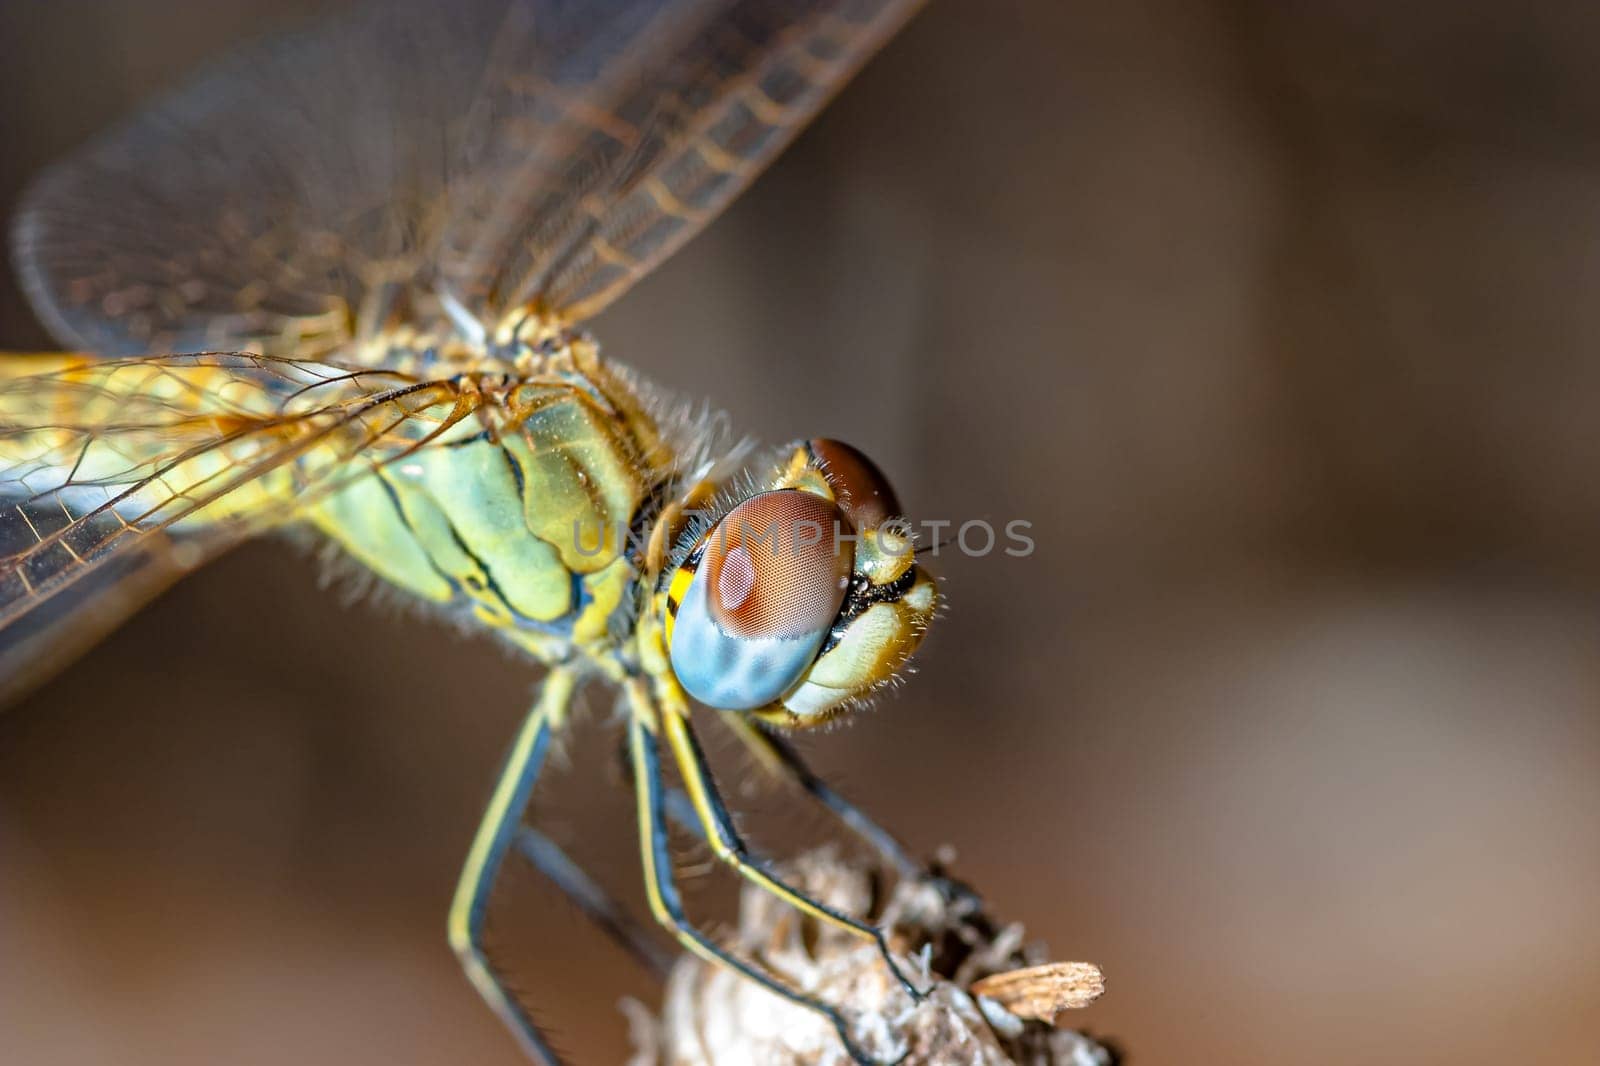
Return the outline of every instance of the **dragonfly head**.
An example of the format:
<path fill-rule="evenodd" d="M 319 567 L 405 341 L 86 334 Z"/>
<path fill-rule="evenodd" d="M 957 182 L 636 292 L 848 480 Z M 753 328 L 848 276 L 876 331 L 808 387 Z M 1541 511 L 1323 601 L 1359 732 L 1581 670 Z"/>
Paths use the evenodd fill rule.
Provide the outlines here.
<path fill-rule="evenodd" d="M 856 705 L 899 673 L 919 644 L 938 606 L 935 578 L 916 563 L 910 532 L 887 480 L 862 453 L 841 442 L 816 438 L 798 445 L 762 491 L 744 497 L 700 533 L 667 585 L 663 620 L 673 672 L 691 696 L 712 707 L 747 712 L 782 726 L 817 725 Z"/>

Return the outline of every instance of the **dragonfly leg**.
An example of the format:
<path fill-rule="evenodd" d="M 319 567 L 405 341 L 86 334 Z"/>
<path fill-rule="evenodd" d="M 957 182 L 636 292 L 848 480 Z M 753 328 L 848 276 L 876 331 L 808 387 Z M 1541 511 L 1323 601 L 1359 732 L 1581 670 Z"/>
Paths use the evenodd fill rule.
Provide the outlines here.
<path fill-rule="evenodd" d="M 690 797 L 682 789 L 666 786 L 663 799 L 663 808 L 668 822 L 704 843 L 705 833 Z M 618 751 L 621 766 L 625 773 L 625 779 L 630 789 L 634 786 L 630 737 L 624 734 Z"/>
<path fill-rule="evenodd" d="M 857 1046 L 839 1009 L 792 988 L 775 977 L 724 950 L 687 919 L 672 873 L 669 834 L 665 813 L 658 738 L 653 708 L 640 709 L 639 701 L 648 697 L 635 696 L 635 708 L 629 728 L 641 840 L 641 855 L 650 907 L 657 920 L 668 929 L 686 950 L 715 965 L 725 966 L 781 997 L 819 1013 L 831 1022 L 852 1059 L 859 1066 L 884 1066 L 881 1062 Z M 905 1059 L 903 1053 L 894 1063 Z"/>
<path fill-rule="evenodd" d="M 601 928 L 659 980 L 665 980 L 674 959 L 647 931 L 639 926 L 628 912 L 591 878 L 553 841 L 533 827 L 524 825 L 518 828 L 514 846 L 520 855 L 560 888 L 588 918 Z"/>
<path fill-rule="evenodd" d="M 518 833 L 522 817 L 547 752 L 551 731 L 562 723 L 578 681 L 573 672 L 555 666 L 545 679 L 538 699 L 517 736 L 473 842 L 454 897 L 448 920 L 448 938 L 472 984 L 514 1035 L 525 1053 L 543 1066 L 560 1066 L 560 1061 L 525 1007 L 514 997 L 492 965 L 483 942 L 488 905 L 503 862 Z"/>
<path fill-rule="evenodd" d="M 669 698 L 663 701 L 662 716 L 665 732 L 704 834 L 715 856 L 745 878 L 804 913 L 873 942 L 891 973 L 916 1002 L 927 994 L 918 988 L 899 967 L 880 928 L 843 913 L 792 887 L 771 871 L 767 860 L 749 850 L 736 828 L 717 787 L 709 765 L 690 724 L 687 705 Z"/>
<path fill-rule="evenodd" d="M 742 715 L 725 714 L 722 719 L 745 743 L 759 763 L 773 774 L 787 776 L 882 856 L 901 877 L 928 882 L 938 890 L 947 902 L 977 906 L 981 900 L 969 886 L 912 858 L 901 843 L 857 806 L 842 796 L 811 770 L 790 743 Z"/>
<path fill-rule="evenodd" d="M 788 777 L 882 856 L 901 877 L 916 879 L 928 877 L 927 867 L 913 858 L 899 841 L 858 807 L 843 797 L 811 770 L 791 745 L 741 714 L 723 714 L 723 721 L 746 745 L 756 759 L 768 772 Z"/>

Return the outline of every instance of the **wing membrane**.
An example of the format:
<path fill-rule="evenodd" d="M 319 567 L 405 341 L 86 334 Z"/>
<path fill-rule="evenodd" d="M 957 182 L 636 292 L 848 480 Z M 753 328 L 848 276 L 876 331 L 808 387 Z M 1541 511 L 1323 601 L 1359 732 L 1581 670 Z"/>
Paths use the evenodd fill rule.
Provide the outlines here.
<path fill-rule="evenodd" d="M 288 356 L 383 357 L 352 345 L 403 323 L 427 336 L 501 329 L 530 315 L 556 323 L 571 323 L 597 312 L 712 218 L 917 6 L 915 0 L 493 0 L 446 4 L 408 0 L 371 6 L 313 30 L 248 48 L 48 172 L 27 200 L 16 233 L 16 251 L 32 299 L 63 342 L 103 354 L 236 348 Z"/>
<path fill-rule="evenodd" d="M 603 308 L 701 228 L 744 188 L 843 83 L 906 19 L 918 3 L 871 0 L 849 3 L 792 0 L 728 1 L 695 5 L 655 24 L 642 52 L 575 97 L 564 98 L 560 88 L 523 77 L 516 81 L 562 116 L 547 151 L 501 212 L 507 224 L 484 228 L 474 254 L 463 262 L 458 295 L 495 319 L 527 310 L 565 325 L 583 320 Z M 477 292 L 468 288 L 475 279 L 488 284 Z"/>
<path fill-rule="evenodd" d="M 426 445 L 479 408 L 481 394 L 454 381 L 416 381 L 395 373 L 232 353 L 135 360 L 83 361 L 51 372 L 14 378 L 0 387 L 0 622 L 0 663 L 15 664 L 18 650 L 70 642 L 83 646 L 168 583 L 247 536 L 296 517 L 301 509 L 385 463 Z"/>

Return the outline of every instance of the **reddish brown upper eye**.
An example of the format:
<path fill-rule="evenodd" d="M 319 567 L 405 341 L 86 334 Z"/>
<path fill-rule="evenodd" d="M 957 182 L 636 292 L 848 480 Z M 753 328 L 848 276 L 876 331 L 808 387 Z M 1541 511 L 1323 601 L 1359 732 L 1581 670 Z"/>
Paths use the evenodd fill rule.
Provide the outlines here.
<path fill-rule="evenodd" d="M 883 474 L 865 455 L 851 445 L 833 439 L 814 439 L 807 442 L 807 446 L 836 495 L 839 508 L 857 529 L 874 529 L 888 518 L 902 514 L 899 503 Z"/>
<path fill-rule="evenodd" d="M 800 637 L 831 625 L 841 606 L 853 561 L 853 545 L 834 536 L 839 509 L 821 496 L 793 489 L 760 493 L 734 508 L 711 535 L 702 561 L 709 612 L 718 625 L 732 635 L 743 637 Z"/>

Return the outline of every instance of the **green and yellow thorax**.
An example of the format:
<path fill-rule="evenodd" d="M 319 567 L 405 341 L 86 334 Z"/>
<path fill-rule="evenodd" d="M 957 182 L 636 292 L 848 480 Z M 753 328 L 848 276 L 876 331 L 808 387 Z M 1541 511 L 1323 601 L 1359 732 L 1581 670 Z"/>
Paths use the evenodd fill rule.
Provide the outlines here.
<path fill-rule="evenodd" d="M 358 562 L 395 586 L 482 624 L 548 662 L 612 650 L 630 631 L 641 570 L 632 532 L 647 519 L 661 490 L 671 484 L 682 457 L 682 442 L 666 440 L 645 389 L 623 370 L 602 363 L 591 341 L 579 338 L 523 364 L 516 373 L 479 375 L 474 386 L 489 393 L 472 416 L 410 453 L 381 458 L 370 474 L 318 503 L 307 517 Z M 400 440 L 393 450 L 406 451 L 409 442 Z"/>

